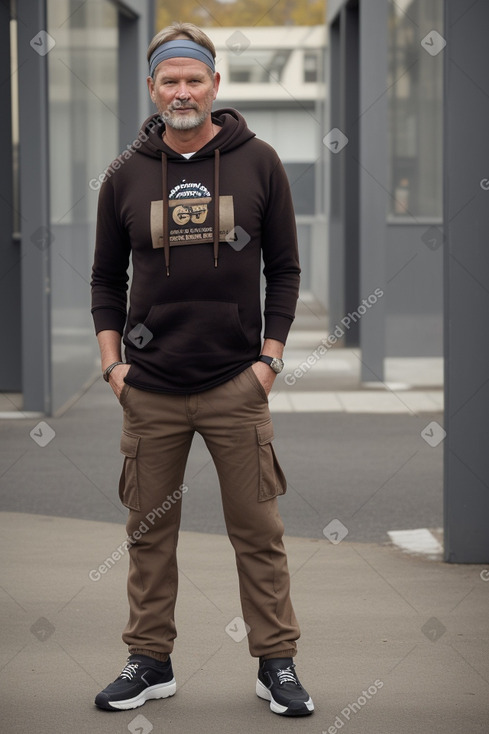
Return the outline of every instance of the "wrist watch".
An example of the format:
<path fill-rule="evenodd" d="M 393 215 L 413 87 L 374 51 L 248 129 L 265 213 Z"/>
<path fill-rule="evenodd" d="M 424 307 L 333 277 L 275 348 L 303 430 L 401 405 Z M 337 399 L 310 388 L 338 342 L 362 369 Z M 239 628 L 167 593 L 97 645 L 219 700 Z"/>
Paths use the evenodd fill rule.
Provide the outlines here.
<path fill-rule="evenodd" d="M 266 363 L 277 375 L 282 371 L 284 367 L 284 363 L 282 359 L 261 354 L 257 360 Z"/>

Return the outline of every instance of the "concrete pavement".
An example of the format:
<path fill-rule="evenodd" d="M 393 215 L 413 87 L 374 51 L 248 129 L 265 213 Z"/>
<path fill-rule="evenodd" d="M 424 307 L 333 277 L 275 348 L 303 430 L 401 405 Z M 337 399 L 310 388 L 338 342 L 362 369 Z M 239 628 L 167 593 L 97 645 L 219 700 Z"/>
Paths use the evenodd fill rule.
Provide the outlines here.
<path fill-rule="evenodd" d="M 294 602 L 303 630 L 297 665 L 301 679 L 315 699 L 316 714 L 301 720 L 286 720 L 271 713 L 267 705 L 254 694 L 256 666 L 240 633 L 240 609 L 233 553 L 226 536 L 182 532 L 179 551 L 180 585 L 177 619 L 179 634 L 172 658 L 178 687 L 174 698 L 149 702 L 139 710 L 116 713 L 98 711 L 93 704 L 94 695 L 117 675 L 126 658 L 119 634 L 126 621 L 125 581 L 128 557 L 116 551 L 126 536 L 120 524 L 2 512 L 0 542 L 2 555 L 1 612 L 2 731 L 38 734 L 72 731 L 94 734 L 133 732 L 232 732 L 236 734 L 284 732 L 370 734 L 454 734 L 463 731 L 485 734 L 489 731 L 489 651 L 488 618 L 489 570 L 478 566 L 452 566 L 406 555 L 391 547 L 314 539 L 287 539 Z"/>

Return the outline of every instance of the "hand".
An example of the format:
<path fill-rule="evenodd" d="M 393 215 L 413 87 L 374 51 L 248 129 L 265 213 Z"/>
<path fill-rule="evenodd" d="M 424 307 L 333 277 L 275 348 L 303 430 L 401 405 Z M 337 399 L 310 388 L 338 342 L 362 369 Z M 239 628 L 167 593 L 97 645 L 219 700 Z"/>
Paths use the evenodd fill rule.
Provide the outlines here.
<path fill-rule="evenodd" d="M 118 400 L 120 399 L 120 395 L 124 386 L 124 378 L 127 374 L 130 368 L 130 364 L 121 364 L 113 368 L 109 376 L 109 383 L 112 389 Z"/>
<path fill-rule="evenodd" d="M 270 366 L 263 362 L 257 360 L 252 366 L 253 371 L 262 385 L 267 395 L 268 396 L 272 388 L 274 381 L 276 377 L 276 373 L 272 370 Z"/>

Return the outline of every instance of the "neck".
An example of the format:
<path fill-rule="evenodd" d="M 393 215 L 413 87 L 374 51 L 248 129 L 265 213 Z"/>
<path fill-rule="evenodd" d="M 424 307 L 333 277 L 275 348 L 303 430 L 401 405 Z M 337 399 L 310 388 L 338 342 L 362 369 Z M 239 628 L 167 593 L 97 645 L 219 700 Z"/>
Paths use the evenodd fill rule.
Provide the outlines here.
<path fill-rule="evenodd" d="M 195 152 L 203 147 L 216 135 L 220 128 L 212 123 L 210 116 L 200 127 L 184 130 L 178 130 L 167 125 L 163 134 L 163 138 L 166 144 L 176 152 L 181 154 Z"/>

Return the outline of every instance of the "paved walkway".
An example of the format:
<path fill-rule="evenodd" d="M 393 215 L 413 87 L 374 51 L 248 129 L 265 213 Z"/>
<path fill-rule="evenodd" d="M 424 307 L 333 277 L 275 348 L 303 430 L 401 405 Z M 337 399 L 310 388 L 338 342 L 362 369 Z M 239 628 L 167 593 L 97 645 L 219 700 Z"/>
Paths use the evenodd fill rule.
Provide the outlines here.
<path fill-rule="evenodd" d="M 174 698 L 149 702 L 140 710 L 117 713 L 101 712 L 92 705 L 95 694 L 116 676 L 126 657 L 119 633 L 126 620 L 125 581 L 128 555 L 120 548 L 125 536 L 123 525 L 25 514 L 0 514 L 2 563 L 0 597 L 2 700 L 2 731 L 35 734 L 72 731 L 93 734 L 164 732 L 213 734 L 218 731 L 240 734 L 281 732 L 375 734 L 457 734 L 461 731 L 488 734 L 489 715 L 488 569 L 477 566 L 456 566 L 427 561 L 385 546 L 314 539 L 287 539 L 294 600 L 303 631 L 297 663 L 300 676 L 315 700 L 316 714 L 304 720 L 285 720 L 273 714 L 254 692 L 256 665 L 248 653 L 242 626 L 233 553 L 226 536 L 182 532 L 179 551 L 180 589 L 177 610 L 178 637 L 173 657 L 178 689 Z"/>

